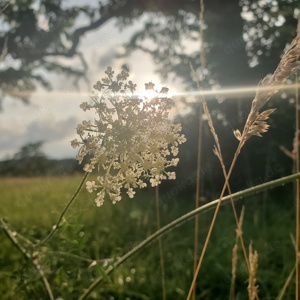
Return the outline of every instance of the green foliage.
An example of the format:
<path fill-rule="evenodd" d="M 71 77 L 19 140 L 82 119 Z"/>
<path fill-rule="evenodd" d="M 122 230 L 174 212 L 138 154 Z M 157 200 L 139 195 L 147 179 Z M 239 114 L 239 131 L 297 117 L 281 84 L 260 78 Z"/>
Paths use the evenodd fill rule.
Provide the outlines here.
<path fill-rule="evenodd" d="M 2 94 L 20 98 L 25 101 L 29 101 L 30 93 L 40 85 L 48 89 L 52 86 L 42 71 L 73 76 L 78 79 L 86 75 L 86 64 L 84 60 L 84 53 L 79 52 L 79 43 L 85 33 L 99 28 L 115 17 L 117 24 L 121 31 L 146 15 L 149 17 L 141 29 L 136 32 L 125 46 L 128 54 L 136 50 L 141 50 L 151 55 L 157 66 L 157 70 L 164 78 L 169 77 L 183 80 L 190 87 L 196 88 L 189 67 L 190 62 L 194 65 L 195 69 L 199 69 L 199 59 L 198 46 L 193 51 L 186 46 L 186 42 L 197 43 L 199 28 L 199 2 L 190 0 L 186 1 L 176 0 L 169 4 L 135 0 L 117 1 L 101 1 L 94 5 L 63 5 L 62 1 L 43 0 L 38 2 L 31 0 L 10 1 L 0 17 L 5 29 L 0 34 L 0 51 L 6 47 L 9 55 L 18 64 L 8 65 L 0 72 L 0 86 Z M 282 1 L 232 1 L 212 0 L 205 3 L 205 46 L 208 64 L 201 82 L 204 87 L 216 84 L 223 85 L 235 85 L 254 84 L 269 72 L 273 72 L 285 45 L 295 34 L 298 0 Z M 57 57 L 69 60 L 77 56 L 82 63 L 79 69 L 67 66 L 56 59 Z M 78 26 L 80 18 L 88 20 L 89 26 Z M 248 59 L 260 63 L 253 68 L 249 68 Z M 253 16 L 251 20 L 243 19 L 245 12 Z M 42 26 L 40 20 L 45 20 L 46 25 Z M 243 40 L 243 35 L 248 37 L 247 41 Z M 154 46 L 149 49 L 149 44 Z"/>
<path fill-rule="evenodd" d="M 156 230 L 155 219 L 154 191 L 150 189 L 138 192 L 134 200 L 129 198 L 115 205 L 107 201 L 100 209 L 95 209 L 92 196 L 83 191 L 66 216 L 56 235 L 46 244 L 39 248 L 39 260 L 53 289 L 54 296 L 66 299 L 77 298 L 91 283 L 96 278 L 102 275 L 109 264 L 132 248 L 139 242 Z M 287 232 L 293 232 L 293 200 L 287 189 L 282 190 L 283 198 L 278 189 L 276 193 L 280 203 L 273 203 L 269 199 L 262 207 L 262 197 L 258 194 L 254 199 L 247 199 L 237 206 L 238 211 L 245 203 L 246 213 L 243 228 L 246 246 L 252 239 L 259 254 L 258 281 L 261 299 L 274 299 L 278 293 L 293 266 L 293 247 Z M 80 179 L 79 177 L 53 178 L 53 182 L 36 191 L 36 196 L 29 202 L 25 202 L 21 209 L 18 205 L 26 193 L 30 193 L 43 181 L 36 179 L 30 179 L 23 181 L 2 180 L 0 184 L 1 201 L 0 213 L 15 225 L 15 229 L 25 236 L 39 238 L 43 237 L 57 219 L 66 199 L 70 197 Z M 159 254 L 156 241 L 154 242 L 107 277 L 91 295 L 91 299 L 161 299 L 161 285 L 159 263 Z M 230 283 L 231 253 L 234 241 L 235 229 L 231 208 L 225 205 L 221 210 L 206 256 L 201 274 L 201 283 L 198 287 L 198 299 L 222 299 L 227 298 Z M 184 299 L 192 277 L 193 254 L 193 222 L 188 222 L 163 236 L 165 256 L 167 299 Z M 0 237 L 3 242 L 0 252 L 1 271 L 0 275 L 2 299 L 10 299 L 47 298 L 46 292 L 36 271 L 30 263 L 25 261 L 1 231 Z M 177 195 L 168 203 L 161 207 L 162 220 L 164 224 L 192 209 L 190 199 L 186 197 L 182 199 Z M 247 271 L 244 265 L 242 253 L 240 249 L 237 274 L 237 296 L 241 299 L 247 299 L 246 281 Z M 200 252 L 211 218 L 212 211 L 200 217 Z M 292 286 L 288 289 L 287 298 L 293 298 Z M 93 260 L 100 260 L 96 265 Z"/>

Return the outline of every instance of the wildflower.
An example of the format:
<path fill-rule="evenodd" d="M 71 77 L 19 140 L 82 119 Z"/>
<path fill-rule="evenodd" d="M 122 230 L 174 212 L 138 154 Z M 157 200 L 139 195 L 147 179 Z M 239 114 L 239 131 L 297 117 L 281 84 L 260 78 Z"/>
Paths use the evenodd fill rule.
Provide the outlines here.
<path fill-rule="evenodd" d="M 170 179 L 173 180 L 171 179 L 175 180 L 176 178 L 176 173 L 174 172 L 167 172 L 168 178 L 169 179 Z"/>
<path fill-rule="evenodd" d="M 89 193 L 92 193 L 95 189 L 96 191 L 96 188 L 95 181 L 87 181 L 86 184 L 86 188 Z"/>
<path fill-rule="evenodd" d="M 150 181 L 152 187 L 158 186 L 161 182 L 160 181 L 158 178 L 151 178 Z"/>
<path fill-rule="evenodd" d="M 104 198 L 105 194 L 103 190 L 101 190 L 101 191 L 97 193 L 97 196 L 95 200 L 96 206 L 100 207 L 101 206 L 102 206 L 104 202 Z"/>
<path fill-rule="evenodd" d="M 73 139 L 75 140 L 71 141 L 71 146 L 74 148 L 78 147 L 79 145 L 80 147 L 80 143 L 77 139 Z"/>
<path fill-rule="evenodd" d="M 86 172 L 92 172 L 92 170 L 96 167 L 92 164 L 85 164 L 84 168 L 82 169 Z"/>
<path fill-rule="evenodd" d="M 133 198 L 135 193 L 137 193 L 131 188 L 129 188 L 127 192 L 127 193 L 129 197 L 129 198 Z"/>
<path fill-rule="evenodd" d="M 94 121 L 83 121 L 76 128 L 81 141 L 76 139 L 71 142 L 72 147 L 80 147 L 77 158 L 80 164 L 87 155 L 88 160 L 84 167 L 85 172 L 92 172 L 95 168 L 100 173 L 96 180 L 86 182 L 86 189 L 91 193 L 97 190 L 95 202 L 98 207 L 104 203 L 105 196 L 109 197 L 114 204 L 121 200 L 121 190 L 125 189 L 129 197 L 134 198 L 136 188 L 146 188 L 148 180 L 152 186 L 157 186 L 163 180 L 176 178 L 175 173 L 166 171 L 171 167 L 178 165 L 179 159 L 174 157 L 178 155 L 178 146 L 187 140 L 181 132 L 181 124 L 175 124 L 167 118 L 173 103 L 167 96 L 168 88 L 162 88 L 159 93 L 153 89 L 155 85 L 151 82 L 145 85 L 146 90 L 153 90 L 153 97 L 142 97 L 133 94 L 136 88 L 135 84 L 127 80 L 129 74 L 124 70 L 119 74 L 115 76 L 112 68 L 108 67 L 105 73 L 106 77 L 94 85 L 95 90 L 91 97 L 93 104 L 82 103 L 80 107 L 84 110 L 95 110 L 95 116 Z"/>
<path fill-rule="evenodd" d="M 82 107 L 83 111 L 89 110 L 91 108 L 89 104 L 87 102 L 83 102 L 80 106 L 81 109 Z"/>

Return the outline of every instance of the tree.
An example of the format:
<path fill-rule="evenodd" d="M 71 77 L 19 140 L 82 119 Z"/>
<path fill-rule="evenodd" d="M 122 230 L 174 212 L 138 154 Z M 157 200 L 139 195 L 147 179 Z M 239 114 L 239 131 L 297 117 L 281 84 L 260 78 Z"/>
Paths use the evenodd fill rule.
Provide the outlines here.
<path fill-rule="evenodd" d="M 276 66 L 276 61 L 274 58 L 280 57 L 283 51 L 282 48 L 288 41 L 292 41 L 296 34 L 299 10 L 299 1 L 295 0 L 287 1 L 283 0 L 271 1 L 257 1 L 243 0 L 241 2 L 243 9 L 242 13 L 247 20 L 245 23 L 245 32 L 246 48 L 250 61 L 250 63 L 258 69 L 269 69 L 273 70 Z"/>
<path fill-rule="evenodd" d="M 159 1 L 119 0 L 101 1 L 96 6 L 86 5 L 67 6 L 63 0 L 12 0 L 3 3 L 4 11 L 0 17 L 3 29 L 0 35 L 0 49 L 7 48 L 7 54 L 0 72 L 0 87 L 3 97 L 9 95 L 28 101 L 30 94 L 39 84 L 49 89 L 50 83 L 43 71 L 50 72 L 65 73 L 73 76 L 77 80 L 85 75 L 87 67 L 83 54 L 78 51 L 81 38 L 88 32 L 99 28 L 112 18 L 117 18 L 119 27 L 124 28 L 145 15 L 149 16 L 142 29 L 135 34 L 126 46 L 127 54 L 138 48 L 150 54 L 157 65 L 157 69 L 163 77 L 172 75 L 181 78 L 190 86 L 194 87 L 189 68 L 190 61 L 197 70 L 199 66 L 199 2 L 192 0 Z M 296 13 L 297 1 L 252 1 L 248 0 L 236 1 L 209 0 L 205 2 L 205 18 L 206 26 L 205 43 L 207 58 L 206 85 L 218 84 L 223 85 L 256 83 L 261 74 L 272 71 L 278 60 L 283 45 L 294 35 L 296 19 L 292 15 Z M 267 62 L 252 69 L 248 67 L 248 56 L 255 61 L 265 53 L 270 56 Z M 80 69 L 60 63 L 55 59 L 63 57 L 70 60 L 77 56 L 82 64 Z M 187 40 L 194 41 L 195 49 L 187 49 L 186 44 Z M 79 18 L 84 18 L 90 23 L 86 26 L 80 25 Z M 250 21 L 244 22 L 242 15 L 251 16 Z M 244 42 L 243 35 L 249 40 Z M 148 47 L 150 41 L 154 47 Z M 263 40 L 262 36 L 269 36 Z M 270 48 L 269 41 L 273 42 Z"/>
<path fill-rule="evenodd" d="M 41 148 L 42 148 L 44 142 L 40 141 L 35 143 L 29 143 L 21 147 L 18 152 L 14 155 L 12 159 L 7 160 L 0 162 L 0 175 L 9 176 L 37 176 L 41 175 L 46 174 L 49 167 L 51 165 L 50 162 L 44 153 Z"/>
<path fill-rule="evenodd" d="M 21 147 L 19 151 L 14 155 L 13 160 L 10 161 L 10 164 L 12 164 L 12 170 L 15 174 L 13 175 L 38 176 L 46 173 L 49 166 L 49 161 L 44 153 L 41 149 L 44 143 L 43 141 L 33 143 L 29 143 Z"/>
<path fill-rule="evenodd" d="M 30 94 L 39 84 L 48 89 L 51 87 L 49 81 L 43 73 L 43 71 L 49 72 L 64 73 L 74 76 L 77 79 L 85 75 L 87 67 L 82 54 L 77 50 L 80 42 L 80 38 L 87 32 L 95 29 L 101 26 L 108 20 L 119 13 L 121 5 L 116 1 L 112 1 L 105 5 L 100 4 L 97 8 L 86 6 L 77 6 L 69 7 L 64 5 L 63 1 L 59 0 L 44 0 L 40 1 L 32 0 L 15 0 L 4 3 L 5 9 L 0 18 L 3 30 L 0 34 L 0 49 L 7 48 L 7 54 L 4 61 L 5 67 L 0 72 L 0 86 L 2 97 L 9 95 L 22 99 L 24 102 L 28 102 Z M 76 56 L 81 60 L 82 66 L 80 70 L 69 66 L 65 66 L 57 62 L 55 58 L 63 58 L 71 59 Z M 79 26 L 75 24 L 81 14 L 91 22 L 88 26 Z"/>
<path fill-rule="evenodd" d="M 40 142 L 33 143 L 29 143 L 21 147 L 19 151 L 14 155 L 14 159 L 22 159 L 35 158 L 46 157 L 46 156 L 41 149 L 44 143 L 43 141 L 38 141 Z"/>
<path fill-rule="evenodd" d="M 63 159 L 61 160 L 49 159 L 44 152 L 42 148 L 44 144 L 43 140 L 38 142 L 26 144 L 19 149 L 14 155 L 12 159 L 8 159 L 0 162 L 0 176 L 42 176 L 46 175 L 51 176 L 61 176 L 73 174 L 82 172 L 82 166 L 74 159 Z"/>
<path fill-rule="evenodd" d="M 169 10 L 168 14 L 173 13 L 173 5 L 160 4 L 146 1 L 131 0 L 123 1 L 114 0 L 106 1 L 100 1 L 96 7 L 79 5 L 71 6 L 64 5 L 64 0 L 13 0 L 2 3 L 3 12 L 0 16 L 0 21 L 3 29 L 0 35 L 0 49 L 6 49 L 7 54 L 3 62 L 4 67 L 0 72 L 0 87 L 3 99 L 7 95 L 19 98 L 27 103 L 31 92 L 41 85 L 49 90 L 51 86 L 43 71 L 49 72 L 64 73 L 73 76 L 77 79 L 84 76 L 87 68 L 83 54 L 78 51 L 80 40 L 86 33 L 102 26 L 109 20 L 113 18 L 118 18 L 120 27 L 128 26 L 147 11 L 157 12 L 161 10 Z M 57 62 L 57 58 L 71 59 L 77 56 L 81 62 L 81 68 L 77 69 Z M 80 17 L 88 20 L 89 25 L 85 26 L 78 25 Z M 189 7 L 182 1 L 175 1 L 177 9 L 182 3 L 184 7 Z"/>

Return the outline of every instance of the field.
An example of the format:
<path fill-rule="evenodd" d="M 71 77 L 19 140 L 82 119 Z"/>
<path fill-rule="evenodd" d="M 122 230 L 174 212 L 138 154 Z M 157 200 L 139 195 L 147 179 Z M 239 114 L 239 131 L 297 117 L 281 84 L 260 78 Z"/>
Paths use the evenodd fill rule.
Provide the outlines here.
<path fill-rule="evenodd" d="M 53 300 L 86 299 L 120 300 L 185 300 L 267 300 L 300 299 L 300 223 L 299 80 L 300 28 L 299 1 L 173 1 L 167 4 L 147 1 L 88 1 L 84 4 L 29 0 L 25 1 L 4 1 L 0 8 L 4 32 L 0 35 L 1 89 L 0 110 L 4 112 L 0 168 L 0 300 L 48 299 Z M 4 98 L 21 100 L 33 106 L 27 107 L 4 103 Z"/>
<path fill-rule="evenodd" d="M 92 197 L 83 189 L 66 215 L 60 228 L 50 241 L 38 249 L 37 255 L 52 288 L 55 299 L 77 299 L 90 284 L 94 278 L 104 275 L 103 271 L 114 260 L 124 254 L 156 230 L 154 193 L 154 189 L 141 190 L 134 199 L 124 199 L 119 203 L 113 205 L 108 201 L 100 208 L 95 207 Z M 257 282 L 259 286 L 260 299 L 275 299 L 294 265 L 294 254 L 293 245 L 289 234 L 294 235 L 292 184 L 285 187 L 277 188 L 266 195 L 260 194 L 237 202 L 238 211 L 242 205 L 246 205 L 243 235 L 246 246 L 252 240 L 259 255 Z M 64 207 L 81 180 L 80 176 L 68 177 L 20 178 L 0 179 L 0 214 L 19 232 L 29 239 L 42 238 L 55 223 Z M 161 278 L 159 264 L 158 242 L 153 242 L 123 264 L 110 275 L 92 292 L 90 299 L 161 299 Z M 206 253 L 203 268 L 199 274 L 197 299 L 228 299 L 230 285 L 232 249 L 234 242 L 236 225 L 232 216 L 231 206 L 222 207 Z M 162 239 L 164 251 L 167 299 L 185 299 L 192 278 L 194 222 L 189 221 L 164 235 Z M 0 287 L 1 299 L 47 299 L 47 294 L 39 276 L 31 263 L 24 258 L 1 230 L 0 270 Z M 171 201 L 160 207 L 162 226 L 183 214 L 193 209 L 193 195 L 177 193 Z M 236 299 L 248 299 L 247 288 L 247 270 L 239 248 L 236 288 Z M 203 242 L 211 220 L 212 212 L 200 214 L 200 244 Z M 292 299 L 294 295 L 293 283 L 286 291 L 286 299 Z"/>

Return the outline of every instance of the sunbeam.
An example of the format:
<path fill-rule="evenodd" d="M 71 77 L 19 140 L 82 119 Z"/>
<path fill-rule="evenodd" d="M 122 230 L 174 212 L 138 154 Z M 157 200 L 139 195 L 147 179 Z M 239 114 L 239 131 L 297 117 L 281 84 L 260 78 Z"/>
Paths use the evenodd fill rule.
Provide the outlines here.
<path fill-rule="evenodd" d="M 215 96 L 233 96 L 236 98 L 245 97 L 253 93 L 253 97 L 255 96 L 255 92 L 259 90 L 266 91 L 270 89 L 285 90 L 289 90 L 294 89 L 300 86 L 300 83 L 290 83 L 292 84 L 287 84 L 275 86 L 266 86 L 260 87 L 254 86 L 219 88 L 221 89 L 204 90 L 200 91 L 196 90 L 195 91 L 173 92 L 169 96 L 175 100 L 177 98 L 187 96 L 206 96 L 210 97 Z M 89 97 L 90 93 L 74 91 L 71 89 L 64 91 L 65 90 L 54 91 L 46 93 L 38 92 L 34 94 L 35 97 L 42 97 L 46 96 L 57 97 L 63 97 L 67 96 L 78 97 Z M 32 92 L 8 90 L 6 90 L 4 94 L 15 97 L 26 97 L 33 96 Z M 141 97 L 140 93 L 133 96 Z M 146 95 L 149 96 L 149 94 Z"/>
<path fill-rule="evenodd" d="M 172 96 L 173 98 L 187 96 L 218 96 L 222 95 L 227 96 L 229 95 L 237 97 L 243 97 L 248 95 L 252 93 L 254 97 L 254 93 L 259 90 L 262 91 L 266 91 L 270 89 L 285 90 L 289 90 L 294 89 L 300 86 L 299 84 L 293 83 L 291 84 L 287 84 L 275 86 L 269 86 L 259 87 L 255 86 L 237 87 L 224 88 L 212 90 L 195 91 L 185 92 L 181 92 L 173 93 Z"/>

